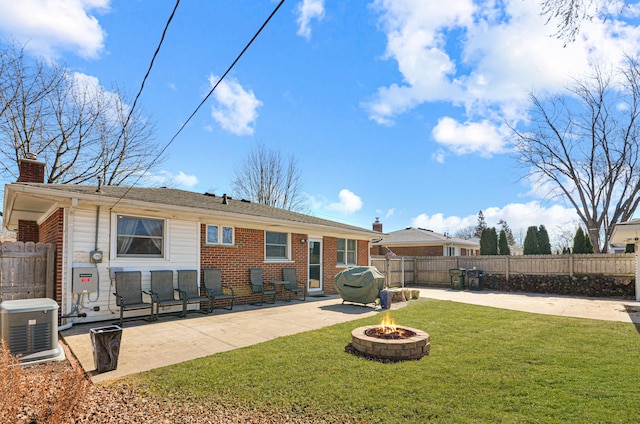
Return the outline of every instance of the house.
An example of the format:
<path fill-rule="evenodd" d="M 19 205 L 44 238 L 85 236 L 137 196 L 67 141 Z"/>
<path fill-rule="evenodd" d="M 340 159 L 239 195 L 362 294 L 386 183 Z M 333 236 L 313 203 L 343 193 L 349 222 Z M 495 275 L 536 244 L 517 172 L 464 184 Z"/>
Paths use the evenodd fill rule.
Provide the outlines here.
<path fill-rule="evenodd" d="M 250 267 L 262 267 L 265 281 L 281 281 L 283 268 L 295 268 L 299 280 L 307 286 L 309 295 L 335 294 L 334 276 L 346 267 L 370 265 L 370 242 L 380 239 L 381 234 L 374 231 L 255 203 L 207 193 L 203 194 L 168 188 L 151 188 L 44 184 L 44 163 L 33 159 L 22 159 L 19 164 L 20 177 L 17 182 L 5 186 L 4 207 L 4 226 L 17 232 L 18 241 L 37 241 L 56 244 L 56 300 L 60 306 L 62 315 L 69 314 L 77 304 L 86 316 L 75 321 L 86 322 L 112 319 L 117 310 L 113 293 L 113 271 L 142 271 L 142 288 L 148 290 L 150 286 L 150 270 L 196 269 L 200 277 L 204 268 L 221 268 L 224 283 L 234 288 L 237 303 L 253 303 L 259 299 L 250 289 Z M 98 286 L 94 293 L 73 288 L 73 271 L 80 268 L 96 273 Z"/>
<path fill-rule="evenodd" d="M 419 228 L 408 227 L 404 229 L 388 233 L 386 238 L 377 240 L 371 244 L 371 255 L 382 255 L 393 254 L 399 256 L 478 256 L 480 251 L 479 241 L 476 239 L 467 240 L 437 233 L 431 230 Z M 382 235 L 382 224 L 377 217 L 372 229 Z"/>
<path fill-rule="evenodd" d="M 640 219 L 635 219 L 628 221 L 619 223 L 614 226 L 611 237 L 610 244 L 613 245 L 625 246 L 631 243 L 634 247 L 634 253 L 636 256 L 636 270 L 635 285 L 636 301 L 640 301 Z"/>

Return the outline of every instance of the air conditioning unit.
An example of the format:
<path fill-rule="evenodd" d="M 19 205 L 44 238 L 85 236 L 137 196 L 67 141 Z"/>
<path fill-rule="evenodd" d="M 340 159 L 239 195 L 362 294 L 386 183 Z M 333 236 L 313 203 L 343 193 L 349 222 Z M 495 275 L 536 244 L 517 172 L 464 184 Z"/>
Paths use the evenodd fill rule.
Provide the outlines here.
<path fill-rule="evenodd" d="M 31 364 L 65 359 L 64 351 L 58 343 L 58 305 L 54 300 L 46 298 L 37 299 L 28 299 L 4 301 L 0 304 L 0 336 L 5 342 L 12 354 L 19 355 L 21 364 Z"/>

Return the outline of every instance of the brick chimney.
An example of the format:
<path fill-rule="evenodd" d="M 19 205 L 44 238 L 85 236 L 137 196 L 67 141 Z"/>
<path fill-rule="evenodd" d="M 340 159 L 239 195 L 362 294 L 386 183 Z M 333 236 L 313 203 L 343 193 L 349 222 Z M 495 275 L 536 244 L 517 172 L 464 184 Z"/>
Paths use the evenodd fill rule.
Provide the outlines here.
<path fill-rule="evenodd" d="M 45 175 L 45 163 L 37 160 L 37 155 L 28 152 L 25 159 L 19 159 L 18 165 L 19 169 L 19 175 L 18 182 L 44 183 Z M 17 239 L 18 241 L 27 242 L 39 242 L 39 227 L 36 221 L 18 220 Z"/>
<path fill-rule="evenodd" d="M 376 231 L 382 233 L 383 231 L 383 224 L 379 221 L 379 217 L 376 217 L 376 219 L 372 227 L 373 231 Z"/>
<path fill-rule="evenodd" d="M 19 168 L 19 175 L 18 182 L 44 183 L 45 177 L 45 163 L 38 161 L 36 155 L 29 153 L 26 158 L 20 159 L 18 164 Z"/>

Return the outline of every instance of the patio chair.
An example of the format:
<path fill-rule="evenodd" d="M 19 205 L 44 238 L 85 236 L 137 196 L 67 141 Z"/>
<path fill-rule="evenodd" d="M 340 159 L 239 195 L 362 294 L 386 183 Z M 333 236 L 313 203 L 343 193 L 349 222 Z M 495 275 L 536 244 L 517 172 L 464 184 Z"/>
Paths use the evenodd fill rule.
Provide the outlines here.
<path fill-rule="evenodd" d="M 176 291 L 173 284 L 173 270 L 156 270 L 151 272 L 151 292 L 152 304 L 155 304 L 155 320 L 158 319 L 160 307 L 175 306 L 182 305 L 183 307 L 180 315 L 184 317 L 186 313 L 183 301 L 175 298 L 175 293 Z"/>
<path fill-rule="evenodd" d="M 229 306 L 224 309 L 232 310 L 234 303 L 235 296 L 234 293 L 233 288 L 222 284 L 221 275 L 221 269 L 203 269 L 203 280 L 206 296 L 210 298 L 213 309 L 216 300 L 229 300 Z"/>
<path fill-rule="evenodd" d="M 123 315 L 125 311 L 145 309 L 149 308 L 150 312 L 149 321 L 153 320 L 153 304 L 149 302 L 144 302 L 142 294 L 144 293 L 150 296 L 150 292 L 141 290 L 141 271 L 124 271 L 115 273 L 115 288 L 116 304 L 120 309 L 119 325 L 123 326 Z"/>
<path fill-rule="evenodd" d="M 301 284 L 299 287 L 295 268 L 283 268 L 282 272 L 283 274 L 283 281 L 289 282 L 284 287 L 285 291 L 289 296 L 289 301 L 291 301 L 293 294 L 298 295 L 297 300 L 306 301 L 306 285 Z M 302 295 L 302 299 L 300 299 L 300 295 Z"/>
<path fill-rule="evenodd" d="M 277 292 L 274 285 L 272 284 L 274 288 L 272 289 L 265 289 L 264 284 L 263 277 L 262 268 L 250 268 L 250 274 L 251 288 L 253 293 L 261 293 L 261 299 L 259 303 L 252 303 L 259 306 L 261 306 L 264 302 L 265 296 L 273 296 L 272 304 L 275 303 L 275 300 Z"/>
<path fill-rule="evenodd" d="M 187 305 L 191 303 L 208 303 L 208 308 L 203 312 L 210 313 L 213 308 L 213 304 L 210 298 L 208 297 L 201 296 L 197 280 L 198 270 L 178 270 L 178 290 L 180 298 L 183 302 L 183 312 L 186 317 Z"/>

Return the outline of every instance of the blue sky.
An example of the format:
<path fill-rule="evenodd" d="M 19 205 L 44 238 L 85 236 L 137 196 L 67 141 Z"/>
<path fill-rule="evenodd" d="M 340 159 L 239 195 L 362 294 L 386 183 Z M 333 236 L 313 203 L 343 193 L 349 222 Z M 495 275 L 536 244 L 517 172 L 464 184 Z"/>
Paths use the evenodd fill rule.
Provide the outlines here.
<path fill-rule="evenodd" d="M 572 78 L 584 75 L 595 62 L 616 66 L 626 54 L 637 54 L 640 47 L 640 23 L 636 1 L 613 19 L 586 21 L 577 40 L 563 48 L 563 41 L 554 38 L 555 24 L 546 25 L 534 0 L 477 1 L 465 0 L 386 0 L 337 2 L 318 0 L 288 0 L 205 105 L 167 150 L 168 158 L 154 177 L 174 187 L 203 192 L 229 193 L 234 169 L 258 143 L 296 157 L 302 172 L 302 185 L 313 215 L 368 228 L 379 216 L 386 232 L 414 226 L 453 233 L 459 228 L 475 224 L 478 211 L 483 210 L 489 226 L 504 218 L 515 232 L 525 232 L 528 226 L 544 224 L 552 234 L 565 227 L 575 230 L 578 221 L 573 210 L 525 178 L 527 170 L 518 165 L 511 152 L 511 135 L 505 123 L 526 124 L 528 92 L 553 93 L 570 84 Z M 110 88 L 114 83 L 132 95 L 136 94 L 175 2 L 166 0 L 0 0 L 0 37 L 26 44 L 28 52 L 65 65 L 91 83 Z M 278 3 L 271 0 L 194 0 L 181 2 L 138 104 L 157 126 L 156 140 L 164 146 L 181 126 Z"/>

